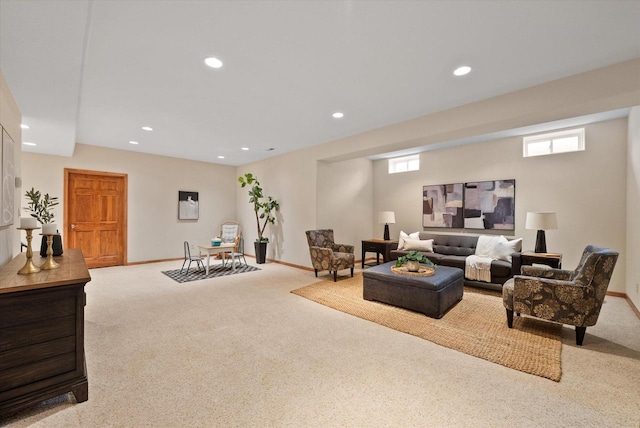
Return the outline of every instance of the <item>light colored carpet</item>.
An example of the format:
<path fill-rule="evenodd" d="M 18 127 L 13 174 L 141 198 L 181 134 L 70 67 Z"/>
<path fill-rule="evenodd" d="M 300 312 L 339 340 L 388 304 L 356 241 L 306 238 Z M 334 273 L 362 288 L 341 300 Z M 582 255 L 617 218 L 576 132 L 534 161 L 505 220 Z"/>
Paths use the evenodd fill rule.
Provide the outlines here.
<path fill-rule="evenodd" d="M 260 271 L 179 284 L 159 271 L 180 268 L 182 260 L 178 261 L 90 270 L 92 280 L 86 287 L 87 298 L 85 344 L 89 384 L 89 401 L 77 404 L 67 394 L 0 422 L 9 427 L 488 427 L 639 427 L 640 417 L 640 323 L 623 298 L 607 297 L 598 324 L 587 330 L 583 348 L 575 346 L 574 330 L 563 327 L 562 376 L 560 383 L 513 370 L 335 310 L 289 293 L 293 290 L 329 277 L 273 263 L 260 264 Z"/>
<path fill-rule="evenodd" d="M 511 368 L 557 381 L 561 379 L 561 325 L 524 317 L 514 317 L 513 329 L 508 328 L 502 300 L 496 293 L 481 293 L 478 289 L 466 288 L 462 299 L 440 319 L 434 319 L 419 313 L 376 302 L 363 299 L 363 278 L 361 273 L 351 278 L 335 283 L 331 281 L 323 281 L 294 290 L 293 293 L 324 305 L 396 330 L 422 338 L 443 346 Z"/>

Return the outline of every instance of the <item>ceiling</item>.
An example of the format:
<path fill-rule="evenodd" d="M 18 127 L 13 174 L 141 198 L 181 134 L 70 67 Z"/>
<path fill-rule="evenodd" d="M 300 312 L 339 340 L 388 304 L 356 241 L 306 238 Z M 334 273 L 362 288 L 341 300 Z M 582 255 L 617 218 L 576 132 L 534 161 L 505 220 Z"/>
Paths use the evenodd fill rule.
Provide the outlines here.
<path fill-rule="evenodd" d="M 241 165 L 622 61 L 640 56 L 640 1 L 168 1 L 0 0 L 0 65 L 24 119 L 23 141 L 38 145 L 23 147 L 23 151 L 71 156 L 77 143 L 232 165 Z M 211 55 L 223 60 L 223 68 L 211 69 L 202 62 Z M 465 63 L 474 69 L 464 77 L 453 77 L 452 70 Z M 341 120 L 331 117 L 337 111 L 345 113 Z"/>

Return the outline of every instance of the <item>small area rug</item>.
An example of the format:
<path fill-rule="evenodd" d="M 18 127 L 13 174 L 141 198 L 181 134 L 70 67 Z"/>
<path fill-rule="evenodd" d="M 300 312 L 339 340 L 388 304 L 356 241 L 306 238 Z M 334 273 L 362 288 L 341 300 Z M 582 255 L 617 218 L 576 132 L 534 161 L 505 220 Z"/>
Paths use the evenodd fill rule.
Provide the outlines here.
<path fill-rule="evenodd" d="M 182 271 L 179 269 L 167 271 L 163 271 L 161 272 L 176 281 L 182 283 L 218 277 L 254 271 L 260 270 L 259 268 L 249 265 L 236 265 L 235 271 L 232 270 L 231 266 L 224 267 L 220 264 L 210 267 L 208 276 L 205 272 L 205 270 L 200 270 L 192 267 L 187 274 L 186 268 Z"/>
<path fill-rule="evenodd" d="M 561 325 L 525 317 L 514 317 L 513 329 L 508 328 L 502 299 L 498 294 L 465 287 L 463 299 L 452 308 L 440 319 L 434 319 L 419 313 L 376 302 L 363 299 L 363 278 L 361 273 L 336 283 L 332 281 L 321 281 L 290 292 L 329 307 L 379 324 L 384 326 L 428 340 L 434 343 L 520 371 L 550 379 L 559 382 L 561 377 Z"/>

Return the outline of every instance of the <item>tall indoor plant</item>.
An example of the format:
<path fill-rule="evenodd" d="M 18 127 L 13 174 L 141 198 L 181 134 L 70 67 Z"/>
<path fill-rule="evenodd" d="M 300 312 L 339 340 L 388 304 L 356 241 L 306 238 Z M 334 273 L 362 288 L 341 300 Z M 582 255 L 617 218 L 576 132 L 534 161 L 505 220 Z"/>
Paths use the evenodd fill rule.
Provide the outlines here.
<path fill-rule="evenodd" d="M 266 259 L 266 251 L 268 240 L 264 235 L 267 224 L 276 222 L 273 212 L 279 210 L 279 202 L 270 196 L 265 196 L 258 180 L 252 173 L 245 173 L 244 176 L 239 176 L 238 181 L 243 189 L 249 185 L 249 203 L 253 204 L 253 208 L 255 213 L 258 236 L 254 244 L 255 248 L 256 260 L 259 264 L 264 263 Z"/>
<path fill-rule="evenodd" d="M 23 209 L 26 211 L 39 222 L 42 224 L 53 224 L 54 222 L 55 215 L 53 211 L 53 207 L 57 206 L 59 202 L 57 197 L 51 197 L 48 193 L 43 195 L 40 191 L 36 191 L 32 186 L 32 190 L 26 191 L 25 196 L 28 200 L 27 206 Z M 52 246 L 53 256 L 59 256 L 63 254 L 62 240 L 60 235 L 54 235 Z M 40 254 L 42 257 L 46 257 L 47 245 L 46 236 L 43 236 L 41 245 Z"/>

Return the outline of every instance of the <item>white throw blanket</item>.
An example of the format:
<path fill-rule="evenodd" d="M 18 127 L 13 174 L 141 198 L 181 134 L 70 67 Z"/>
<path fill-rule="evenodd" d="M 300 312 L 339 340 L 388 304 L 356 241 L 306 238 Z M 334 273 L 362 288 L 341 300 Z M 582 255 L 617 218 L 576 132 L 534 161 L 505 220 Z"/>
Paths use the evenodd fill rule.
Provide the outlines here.
<path fill-rule="evenodd" d="M 490 269 L 493 258 L 487 257 L 483 257 L 475 255 L 471 255 L 466 258 L 465 275 L 467 279 L 487 282 L 491 282 L 491 274 Z"/>

